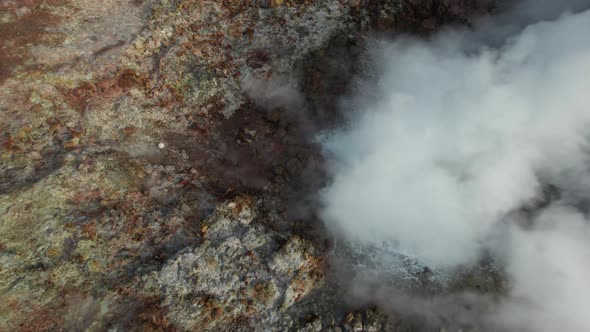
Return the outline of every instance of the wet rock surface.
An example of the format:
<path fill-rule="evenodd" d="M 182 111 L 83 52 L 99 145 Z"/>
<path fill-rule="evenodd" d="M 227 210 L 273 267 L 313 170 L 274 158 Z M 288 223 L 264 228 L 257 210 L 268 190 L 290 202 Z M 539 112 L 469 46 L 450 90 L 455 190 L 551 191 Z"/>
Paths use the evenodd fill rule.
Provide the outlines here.
<path fill-rule="evenodd" d="M 327 257 L 331 244 L 315 214 L 314 194 L 324 183 L 323 163 L 313 139 L 316 132 L 339 123 L 338 99 L 354 89 L 353 77 L 368 74 L 364 63 L 366 38 L 374 33 L 413 32 L 428 34 L 442 24 L 464 23 L 470 14 L 491 9 L 488 4 L 470 1 L 274 1 L 106 0 L 5 1 L 0 1 L 0 331 L 107 330 L 217 330 L 372 331 L 395 330 L 404 321 L 363 303 L 363 308 L 339 305 L 345 295 L 331 279 Z"/>

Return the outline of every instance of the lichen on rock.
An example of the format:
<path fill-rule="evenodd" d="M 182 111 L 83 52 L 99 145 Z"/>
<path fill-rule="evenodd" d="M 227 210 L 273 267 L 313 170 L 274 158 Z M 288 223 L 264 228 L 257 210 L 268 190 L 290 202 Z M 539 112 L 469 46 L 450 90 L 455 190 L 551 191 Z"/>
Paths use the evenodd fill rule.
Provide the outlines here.
<path fill-rule="evenodd" d="M 201 228 L 204 240 L 198 247 L 185 249 L 167 262 L 157 276 L 165 296 L 164 305 L 172 321 L 178 326 L 189 330 L 197 328 L 218 329 L 229 322 L 240 321 L 247 326 L 272 326 L 279 323 L 283 313 L 281 309 L 287 308 L 300 298 L 319 285 L 324 273 L 321 265 L 311 266 L 322 260 L 311 243 L 297 237 L 290 238 L 284 246 L 275 253 L 279 245 L 280 235 L 257 224 L 244 223 L 244 216 L 252 217 L 256 215 L 249 198 L 239 197 L 230 202 L 222 204 L 214 213 L 205 220 Z"/>

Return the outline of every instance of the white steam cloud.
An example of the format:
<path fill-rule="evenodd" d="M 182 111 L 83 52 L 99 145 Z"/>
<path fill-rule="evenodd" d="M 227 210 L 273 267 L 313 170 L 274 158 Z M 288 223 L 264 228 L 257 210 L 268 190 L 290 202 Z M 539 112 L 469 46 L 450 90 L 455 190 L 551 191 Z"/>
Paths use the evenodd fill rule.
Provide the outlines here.
<path fill-rule="evenodd" d="M 573 14 L 563 11 L 589 8 L 590 1 L 573 1 L 526 1 L 513 12 L 493 22 L 483 22 L 475 32 L 449 31 L 427 42 L 405 39 L 379 46 L 376 58 L 381 67 L 381 76 L 376 85 L 380 96 L 377 100 L 358 102 L 365 107 L 353 116 L 349 127 L 322 137 L 326 153 L 333 161 L 333 180 L 323 193 L 323 219 L 334 233 L 345 239 L 369 245 L 389 244 L 397 250 L 416 257 L 428 266 L 445 269 L 476 264 L 484 250 L 493 254 L 496 260 L 504 263 L 512 289 L 497 315 L 512 329 L 542 331 L 590 331 L 590 221 L 581 207 L 590 198 L 590 170 L 588 143 L 590 135 L 590 46 L 586 33 L 590 30 L 590 11 Z M 531 213 L 518 212 L 541 201 L 547 184 L 559 188 L 562 196 Z"/>

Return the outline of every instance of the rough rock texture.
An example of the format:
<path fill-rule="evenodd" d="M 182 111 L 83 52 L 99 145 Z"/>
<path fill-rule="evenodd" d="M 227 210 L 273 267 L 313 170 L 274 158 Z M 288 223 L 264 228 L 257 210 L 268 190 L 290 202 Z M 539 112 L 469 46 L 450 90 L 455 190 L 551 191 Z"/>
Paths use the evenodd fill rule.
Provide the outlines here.
<path fill-rule="evenodd" d="M 158 275 L 158 282 L 164 295 L 163 305 L 168 310 L 171 321 L 183 329 L 193 330 L 205 327 L 216 329 L 275 328 L 284 321 L 283 310 L 288 308 L 322 283 L 324 265 L 322 260 L 311 243 L 297 236 L 292 236 L 284 242 L 279 233 L 269 231 L 260 225 L 250 225 L 255 215 L 249 203 L 249 199 L 240 197 L 236 200 L 222 205 L 202 223 L 201 230 L 205 241 L 197 247 L 185 249 L 166 263 Z"/>
<path fill-rule="evenodd" d="M 485 8 L 473 1 L 265 0 L 249 1 L 153 0 L 0 0 L 0 331 L 109 330 L 242 330 L 255 327 L 272 330 L 382 330 L 395 325 L 386 317 L 372 310 L 350 316 L 308 305 L 325 282 L 325 238 L 311 212 L 286 209 L 293 200 L 304 205 L 321 181 L 321 165 L 310 139 L 310 123 L 325 125 L 335 118 L 332 101 L 348 91 L 346 81 L 358 73 L 354 63 L 363 57 L 362 39 L 371 31 L 411 31 L 428 34 L 441 24 L 464 21 L 466 14 Z"/>

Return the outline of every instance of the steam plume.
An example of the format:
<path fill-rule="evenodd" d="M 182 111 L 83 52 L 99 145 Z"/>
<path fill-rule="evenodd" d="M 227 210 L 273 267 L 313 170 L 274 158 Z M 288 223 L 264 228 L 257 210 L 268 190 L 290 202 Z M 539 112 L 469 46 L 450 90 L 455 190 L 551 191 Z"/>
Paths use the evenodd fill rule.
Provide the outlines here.
<path fill-rule="evenodd" d="M 589 220 L 583 208 L 590 195 L 590 175 L 587 150 L 590 131 L 590 102 L 587 76 L 590 71 L 590 45 L 585 34 L 590 28 L 590 11 L 579 12 L 590 6 L 590 1 L 525 1 L 498 19 L 480 22 L 474 31 L 448 31 L 427 42 L 405 38 L 392 42 L 383 42 L 373 53 L 382 73 L 376 85 L 380 98 L 368 101 L 359 98 L 360 107 L 347 128 L 322 136 L 326 155 L 331 157 L 333 182 L 322 192 L 324 221 L 337 237 L 366 245 L 385 246 L 415 257 L 427 266 L 445 270 L 476 264 L 485 250 L 504 265 L 512 289 L 494 316 L 511 329 L 589 331 L 590 321 L 586 313 L 590 306 L 590 264 Z M 547 188 L 555 188 L 559 195 L 547 196 Z"/>

